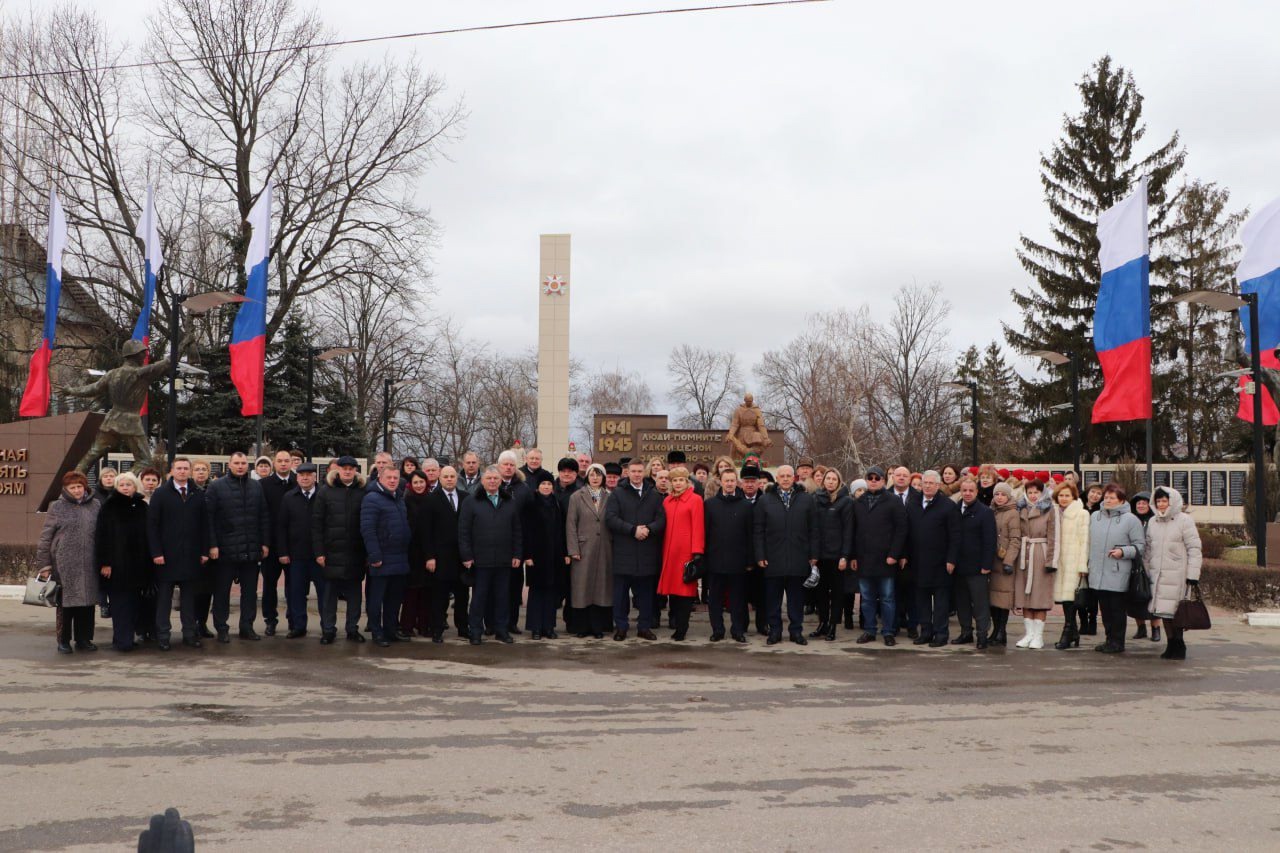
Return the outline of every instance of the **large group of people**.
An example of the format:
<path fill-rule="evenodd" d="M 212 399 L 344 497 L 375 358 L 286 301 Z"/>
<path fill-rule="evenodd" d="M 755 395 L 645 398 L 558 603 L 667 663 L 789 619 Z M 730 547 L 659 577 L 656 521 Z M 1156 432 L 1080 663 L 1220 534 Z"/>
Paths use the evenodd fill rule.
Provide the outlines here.
<path fill-rule="evenodd" d="M 902 632 L 917 646 L 1006 646 L 1011 613 L 1022 619 L 1021 649 L 1043 649 L 1047 614 L 1059 605 L 1065 617 L 1056 650 L 1079 648 L 1081 636 L 1097 635 L 1099 612 L 1105 637 L 1095 650 L 1112 655 L 1126 650 L 1127 594 L 1136 560 L 1148 574 L 1153 597 L 1135 638 L 1167 639 L 1163 659 L 1185 659 L 1185 638 L 1172 622 L 1179 603 L 1199 580 L 1201 553 L 1198 532 L 1177 491 L 1163 486 L 1130 498 L 1118 483 L 1090 485 L 1082 495 L 1075 476 L 983 466 L 923 471 L 873 466 L 853 482 L 805 457 L 769 472 L 749 457 L 741 467 L 728 457 L 690 467 L 681 453 L 600 465 L 584 453 L 560 459 L 553 473 L 537 450 L 504 452 L 487 468 L 472 451 L 454 466 L 378 453 L 367 478 L 354 457 L 334 458 L 324 472 L 286 449 L 251 462 L 246 453 L 231 453 L 224 475 L 212 479 L 209 464 L 177 457 L 163 481 L 159 471 L 101 471 L 96 491 L 78 471 L 64 475 L 60 499 L 51 504 L 37 551 L 37 564 L 59 580 L 58 651 L 94 650 L 95 609 L 112 620 L 112 647 L 126 653 L 145 641 L 170 651 L 173 610 L 179 613 L 182 644 L 199 649 L 205 640 L 231 643 L 231 594 L 238 587 L 238 640 L 253 641 L 278 634 L 282 577 L 287 639 L 309 636 L 308 600 L 314 591 L 322 645 L 337 641 L 339 603 L 343 603 L 345 640 L 386 646 L 420 637 L 442 643 L 450 627 L 470 643 L 558 639 L 560 632 L 591 638 L 656 640 L 665 610 L 672 641 L 686 641 L 694 608 L 705 603 L 713 641 L 747 643 L 751 625 L 770 645 L 835 639 L 858 623 L 856 642 L 894 645 Z M 818 622 L 806 635 L 806 615 Z"/>

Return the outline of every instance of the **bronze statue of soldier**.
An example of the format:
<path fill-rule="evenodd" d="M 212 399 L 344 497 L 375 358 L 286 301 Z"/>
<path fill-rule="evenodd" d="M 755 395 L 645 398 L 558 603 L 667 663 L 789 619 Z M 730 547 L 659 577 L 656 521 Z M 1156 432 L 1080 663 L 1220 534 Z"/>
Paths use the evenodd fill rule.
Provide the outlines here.
<path fill-rule="evenodd" d="M 125 364 L 109 371 L 94 382 L 64 389 L 67 395 L 82 397 L 105 397 L 109 402 L 110 408 L 90 449 L 77 465 L 77 470 L 85 474 L 105 455 L 114 450 L 126 450 L 132 454 L 136 466 L 150 461 L 152 454 L 143 426 L 140 412 L 151 384 L 168 373 L 170 362 L 167 358 L 148 364 L 143 364 L 147 350 L 142 341 L 128 340 L 121 349 Z"/>

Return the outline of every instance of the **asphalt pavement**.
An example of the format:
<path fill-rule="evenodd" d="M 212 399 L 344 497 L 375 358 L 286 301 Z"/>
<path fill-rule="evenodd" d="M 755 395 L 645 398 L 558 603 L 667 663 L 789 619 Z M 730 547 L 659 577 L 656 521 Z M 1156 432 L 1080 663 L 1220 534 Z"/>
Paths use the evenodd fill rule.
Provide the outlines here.
<path fill-rule="evenodd" d="M 657 642 L 566 639 L 473 647 L 454 637 L 440 646 L 420 640 L 383 649 L 344 642 L 321 648 L 317 635 L 159 651 L 55 654 L 51 612 L 0 600 L 0 850 L 126 850 L 152 814 L 174 805 L 193 823 L 198 849 L 309 851 L 371 849 L 814 850 L 1280 850 L 1280 630 L 1250 628 L 1221 613 L 1212 632 L 1190 635 L 1187 662 L 1158 660 L 1162 645 L 1133 640 L 1125 656 L 1070 652 L 855 645 L 855 631 L 807 646 L 709 643 L 706 616 L 695 616 L 689 642 Z"/>

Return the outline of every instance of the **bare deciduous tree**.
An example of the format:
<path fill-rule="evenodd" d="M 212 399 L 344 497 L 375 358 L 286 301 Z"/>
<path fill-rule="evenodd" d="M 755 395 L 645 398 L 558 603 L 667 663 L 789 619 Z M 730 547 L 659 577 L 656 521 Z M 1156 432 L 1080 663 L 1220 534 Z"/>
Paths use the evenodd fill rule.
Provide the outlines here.
<path fill-rule="evenodd" d="M 638 414 L 651 412 L 654 404 L 652 392 L 643 377 L 637 372 L 626 372 L 616 366 L 613 370 L 602 370 L 588 375 L 579 383 L 573 381 L 572 403 L 577 415 L 574 419 L 578 443 L 582 446 L 588 446 L 593 432 L 593 419 L 595 414 L 614 413 Z"/>
<path fill-rule="evenodd" d="M 736 354 L 728 351 L 719 351 L 683 343 L 671 350 L 666 370 L 671 381 L 671 396 L 683 409 L 680 419 L 680 426 L 697 429 L 713 429 L 717 422 L 726 421 L 731 410 L 734 396 L 742 392 L 742 377 Z"/>

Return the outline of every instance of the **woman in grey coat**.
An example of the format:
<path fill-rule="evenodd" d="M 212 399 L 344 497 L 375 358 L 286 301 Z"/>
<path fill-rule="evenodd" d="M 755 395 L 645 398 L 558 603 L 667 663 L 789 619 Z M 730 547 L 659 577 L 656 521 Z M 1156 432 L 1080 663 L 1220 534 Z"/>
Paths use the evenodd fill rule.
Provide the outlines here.
<path fill-rule="evenodd" d="M 611 494 L 604 484 L 605 474 L 603 466 L 597 463 L 588 467 L 585 487 L 577 489 L 569 499 L 565 523 L 567 552 L 570 557 L 570 609 L 565 626 L 580 638 L 592 636 L 599 640 L 612 623 L 612 545 L 606 522 L 606 504 Z"/>
<path fill-rule="evenodd" d="M 1150 610 L 1153 618 L 1163 618 L 1166 635 L 1166 648 L 1161 658 L 1183 660 L 1186 656 L 1186 647 L 1182 630 L 1172 626 L 1179 601 L 1186 597 L 1188 586 L 1198 585 L 1202 559 L 1200 536 L 1193 518 L 1184 511 L 1181 494 L 1173 489 L 1158 487 L 1154 494 L 1154 515 L 1146 526 L 1145 566 L 1151 582 L 1152 598 Z"/>
<path fill-rule="evenodd" d="M 1119 484 L 1111 483 L 1104 488 L 1102 507 L 1090 518 L 1089 537 L 1089 588 L 1096 591 L 1101 606 L 1106 642 L 1095 647 L 1096 651 L 1111 654 L 1124 652 L 1126 618 L 1126 600 L 1133 560 L 1143 554 L 1146 546 L 1145 535 L 1141 524 L 1126 502 L 1126 493 Z"/>
<path fill-rule="evenodd" d="M 58 651 L 67 655 L 73 652 L 71 643 L 74 632 L 75 648 L 92 652 L 98 648 L 93 642 L 94 626 L 94 611 L 99 595 L 99 577 L 95 559 L 96 526 L 99 504 L 88 487 L 87 478 L 77 470 L 64 474 L 60 498 L 50 504 L 37 548 L 36 562 L 41 574 L 51 573 L 60 586 L 57 613 L 57 631 Z"/>

